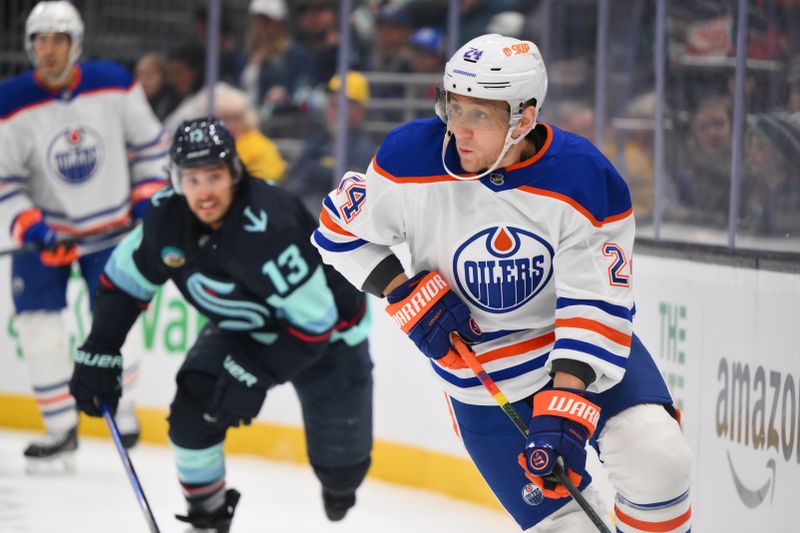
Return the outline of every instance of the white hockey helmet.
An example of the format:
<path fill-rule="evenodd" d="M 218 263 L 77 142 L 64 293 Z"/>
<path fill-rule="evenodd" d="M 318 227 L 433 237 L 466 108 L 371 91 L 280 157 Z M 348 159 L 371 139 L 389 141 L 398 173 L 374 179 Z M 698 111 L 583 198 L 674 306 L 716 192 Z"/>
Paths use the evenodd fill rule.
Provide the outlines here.
<path fill-rule="evenodd" d="M 51 33 L 64 33 L 69 35 L 71 44 L 67 67 L 64 73 L 65 77 L 82 53 L 82 44 L 84 32 L 84 24 L 78 11 L 71 3 L 65 0 L 56 0 L 52 1 L 41 1 L 34 6 L 26 21 L 25 34 L 25 50 L 34 66 L 38 64 L 33 49 L 33 39 L 36 34 Z"/>
<path fill-rule="evenodd" d="M 448 124 L 450 95 L 455 94 L 482 99 L 504 101 L 509 105 L 509 124 L 504 147 L 494 165 L 480 175 L 466 178 L 452 173 L 443 161 L 452 133 L 449 127 L 443 142 L 442 159 L 446 173 L 457 179 L 478 179 L 495 170 L 510 147 L 523 139 L 536 125 L 535 119 L 529 130 L 515 138 L 511 135 L 519 122 L 526 103 L 534 104 L 538 115 L 546 95 L 548 83 L 545 65 L 537 46 L 532 42 L 495 34 L 488 34 L 474 38 L 459 49 L 446 64 L 443 79 L 443 93 L 437 98 L 436 109 L 437 115 Z"/>

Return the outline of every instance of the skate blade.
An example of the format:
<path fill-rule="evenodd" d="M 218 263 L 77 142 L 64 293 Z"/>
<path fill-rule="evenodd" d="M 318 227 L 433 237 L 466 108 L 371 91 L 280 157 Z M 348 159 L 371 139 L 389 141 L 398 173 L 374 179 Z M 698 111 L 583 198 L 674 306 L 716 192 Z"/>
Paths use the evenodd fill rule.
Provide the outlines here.
<path fill-rule="evenodd" d="M 74 473 L 76 469 L 75 452 L 62 452 L 56 456 L 45 458 L 26 458 L 26 473 L 30 475 L 68 475 Z"/>

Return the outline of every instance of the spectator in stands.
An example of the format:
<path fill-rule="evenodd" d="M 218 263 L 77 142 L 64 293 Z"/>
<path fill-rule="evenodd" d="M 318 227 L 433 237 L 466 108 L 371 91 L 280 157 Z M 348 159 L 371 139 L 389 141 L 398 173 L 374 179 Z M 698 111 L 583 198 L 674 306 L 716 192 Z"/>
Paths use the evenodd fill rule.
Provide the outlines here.
<path fill-rule="evenodd" d="M 742 229 L 764 234 L 770 234 L 778 236 L 800 235 L 800 113 L 773 113 L 759 115 L 750 121 L 745 144 L 745 158 L 747 173 L 742 196 L 744 206 L 741 213 Z"/>
<path fill-rule="evenodd" d="M 340 37 L 337 24 L 337 0 L 298 0 L 295 5 L 297 16 L 297 29 L 302 42 L 310 52 L 308 85 L 312 89 L 324 86 L 336 72 Z M 350 68 L 356 69 L 360 67 L 361 61 L 354 48 L 351 55 Z"/>
<path fill-rule="evenodd" d="M 220 83 L 215 88 L 215 115 L 224 122 L 227 128 L 234 138 L 237 155 L 248 172 L 255 177 L 279 182 L 284 176 L 286 165 L 275 143 L 260 132 L 258 128 L 258 116 L 244 92 L 229 85 Z"/>
<path fill-rule="evenodd" d="M 329 92 L 326 113 L 327 128 L 315 136 L 307 139 L 297 160 L 288 173 L 284 185 L 287 189 L 301 197 L 311 213 L 319 214 L 322 199 L 329 191 L 332 185 L 340 176 L 335 175 L 336 170 L 335 153 L 336 124 L 338 115 L 336 91 L 340 88 L 339 76 L 335 76 L 329 81 L 328 88 Z M 363 127 L 366 110 L 365 105 L 371 96 L 368 81 L 361 73 L 349 71 L 346 77 L 345 88 L 347 99 L 347 148 L 345 169 L 364 171 L 369 164 L 375 152 L 375 145 Z"/>
<path fill-rule="evenodd" d="M 237 84 L 240 71 L 242 67 L 242 59 L 237 48 L 236 37 L 231 23 L 233 19 L 231 13 L 223 4 L 221 8 L 220 18 L 219 75 L 219 80 L 233 85 Z M 206 43 L 208 37 L 207 24 L 208 11 L 205 4 L 194 11 L 194 22 L 195 34 L 198 44 Z"/>
<path fill-rule="evenodd" d="M 239 79 L 240 85 L 247 94 L 255 109 L 261 110 L 263 105 L 267 115 L 291 111 L 295 93 L 304 83 L 308 73 L 309 61 L 308 52 L 299 44 L 293 40 L 287 27 L 287 8 L 284 0 L 252 0 L 249 7 L 249 28 L 247 40 L 247 54 L 246 63 Z"/>
<path fill-rule="evenodd" d="M 149 104 L 157 118 L 162 121 L 178 106 L 178 96 L 173 86 L 166 82 L 166 68 L 164 58 L 156 53 L 147 53 L 138 60 L 135 69 L 135 78 L 142 86 Z"/>
<path fill-rule="evenodd" d="M 411 50 L 411 68 L 414 73 L 440 73 L 445 65 L 444 46 L 444 35 L 438 30 L 431 27 L 425 27 L 419 29 L 412 34 L 409 39 L 409 46 Z"/>
<path fill-rule="evenodd" d="M 675 181 L 678 205 L 674 206 L 674 220 L 710 227 L 725 228 L 728 222 L 731 173 L 732 124 L 731 115 L 731 101 L 725 96 L 711 95 L 700 101 L 690 119 L 689 132 L 675 159 L 683 167 L 677 169 Z"/>
<path fill-rule="evenodd" d="M 411 71 L 416 74 L 438 74 L 439 80 L 445 64 L 444 49 L 444 35 L 438 30 L 431 27 L 425 27 L 417 30 L 409 38 L 409 45 L 411 52 Z M 414 87 L 414 97 L 418 99 L 433 102 L 436 96 L 436 91 L 439 81 L 426 85 L 419 85 Z M 417 112 L 417 118 L 430 117 L 430 106 Z"/>
<path fill-rule="evenodd" d="M 399 72 L 404 73 L 410 71 L 411 52 L 408 45 L 409 38 L 414 29 L 413 22 L 406 9 L 397 4 L 388 3 L 380 6 L 375 21 L 375 43 L 371 54 L 367 61 L 368 70 L 384 72 Z"/>
<path fill-rule="evenodd" d="M 175 110 L 164 119 L 164 126 L 169 136 L 173 134 L 179 124 L 188 117 L 199 116 L 193 111 L 187 113 L 187 109 L 196 109 L 198 105 L 197 100 L 205 96 L 198 96 L 204 85 L 204 72 L 205 52 L 202 48 L 193 44 L 187 44 L 179 47 L 170 52 L 167 57 L 167 79 L 178 95 L 179 103 Z"/>

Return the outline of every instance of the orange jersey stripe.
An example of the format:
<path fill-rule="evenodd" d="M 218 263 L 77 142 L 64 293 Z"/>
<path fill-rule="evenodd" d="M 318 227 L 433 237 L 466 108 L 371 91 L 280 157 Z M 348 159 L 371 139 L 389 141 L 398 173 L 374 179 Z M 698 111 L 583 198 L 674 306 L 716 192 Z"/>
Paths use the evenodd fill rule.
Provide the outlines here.
<path fill-rule="evenodd" d="M 62 402 L 71 398 L 70 392 L 65 392 L 48 398 L 37 398 L 37 403 L 42 406 L 51 405 L 57 403 Z"/>
<path fill-rule="evenodd" d="M 128 212 L 118 218 L 109 222 L 83 229 L 79 231 L 67 226 L 52 224 L 50 226 L 58 232 L 74 236 L 81 236 L 100 232 L 122 226 L 129 222 L 130 216 Z"/>
<path fill-rule="evenodd" d="M 526 160 L 513 164 L 504 168 L 508 171 L 516 170 L 530 165 L 541 159 L 551 146 L 553 135 L 552 130 L 548 124 L 540 123 L 547 131 L 546 141 L 540 150 L 530 158 Z"/>
<path fill-rule="evenodd" d="M 348 237 L 355 237 L 355 235 L 345 230 L 338 225 L 333 219 L 324 207 L 321 212 L 319 221 L 322 226 L 331 231 L 337 234 Z"/>
<path fill-rule="evenodd" d="M 459 181 L 447 174 L 443 175 L 420 176 L 412 177 L 399 177 L 395 176 L 384 169 L 377 163 L 376 157 L 373 157 L 372 164 L 377 173 L 395 183 L 431 183 L 453 181 Z M 460 175 L 466 177 L 474 176 L 477 174 L 471 173 Z"/>
<path fill-rule="evenodd" d="M 154 182 L 141 183 L 133 188 L 132 193 L 131 202 L 136 203 L 142 200 L 149 199 L 154 193 L 165 185 L 165 182 L 158 182 L 154 181 Z"/>
<path fill-rule="evenodd" d="M 459 427 L 457 421 L 455 417 L 450 399 L 447 393 L 444 390 L 443 392 L 450 416 L 452 423 L 454 432 L 460 441 L 461 438 Z"/>
<path fill-rule="evenodd" d="M 498 359 L 519 355 L 523 353 L 544 347 L 555 342 L 555 333 L 551 332 L 544 335 L 499 348 L 487 351 L 477 356 L 477 358 L 482 365 Z"/>
<path fill-rule="evenodd" d="M 566 203 L 582 214 L 586 218 L 596 227 L 601 227 L 605 224 L 618 221 L 628 217 L 633 213 L 632 207 L 621 213 L 607 217 L 601 221 L 597 219 L 584 207 L 576 201 L 568 196 L 561 193 L 524 185 L 517 189 L 532 194 L 549 197 Z"/>
<path fill-rule="evenodd" d="M 556 319 L 555 323 L 556 327 L 570 327 L 588 330 L 599 334 L 618 344 L 628 347 L 631 345 L 631 336 L 620 331 L 605 325 L 597 321 L 591 319 L 579 318 Z"/>
<path fill-rule="evenodd" d="M 636 519 L 624 513 L 615 504 L 615 514 L 619 521 L 634 528 L 651 533 L 664 533 L 675 529 L 689 521 L 691 517 L 691 508 L 681 515 L 673 519 L 659 522 L 649 522 Z"/>

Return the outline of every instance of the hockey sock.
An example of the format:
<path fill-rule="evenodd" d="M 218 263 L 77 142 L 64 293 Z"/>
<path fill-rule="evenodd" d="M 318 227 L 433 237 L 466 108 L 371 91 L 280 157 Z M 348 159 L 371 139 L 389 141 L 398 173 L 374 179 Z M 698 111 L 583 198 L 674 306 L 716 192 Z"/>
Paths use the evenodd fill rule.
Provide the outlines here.
<path fill-rule="evenodd" d="M 223 442 L 205 449 L 196 450 L 183 448 L 171 442 L 170 443 L 175 453 L 178 475 L 189 510 L 190 514 L 211 514 L 225 504 L 225 471 L 223 447 Z"/>

